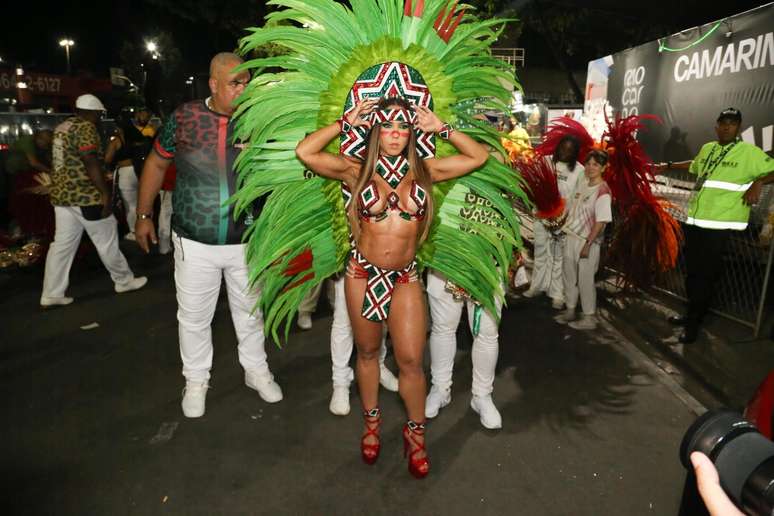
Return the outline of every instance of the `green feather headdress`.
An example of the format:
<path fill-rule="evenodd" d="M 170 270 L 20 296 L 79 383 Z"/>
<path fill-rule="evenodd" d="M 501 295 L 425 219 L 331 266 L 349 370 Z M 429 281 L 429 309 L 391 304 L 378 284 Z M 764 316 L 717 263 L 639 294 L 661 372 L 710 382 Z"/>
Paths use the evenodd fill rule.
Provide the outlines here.
<path fill-rule="evenodd" d="M 502 19 L 482 20 L 443 0 L 368 0 L 349 0 L 350 7 L 330 0 L 271 0 L 268 4 L 284 8 L 267 15 L 265 27 L 248 29 L 249 34 L 241 40 L 240 50 L 245 56 L 268 41 L 287 49 L 286 55 L 248 60 L 240 67 L 253 71 L 253 77 L 239 101 L 235 114 L 237 138 L 248 144 L 237 159 L 240 187 L 232 199 L 237 216 L 260 197 L 269 194 L 259 219 L 246 232 L 251 283 L 260 287 L 266 330 L 279 343 L 277 330 L 284 321 L 286 338 L 293 315 L 306 294 L 326 278 L 342 270 L 349 250 L 349 230 L 340 183 L 310 174 L 296 158 L 294 148 L 305 135 L 334 122 L 341 115 L 347 96 L 359 74 L 375 64 L 398 60 L 420 72 L 433 96 L 434 110 L 440 118 L 465 127 L 463 132 L 502 152 L 498 133 L 486 124 L 473 118 L 463 106 L 473 98 L 487 97 L 490 108 L 506 111 L 511 88 L 518 86 L 509 65 L 491 56 L 489 49 L 505 25 Z M 504 296 L 500 285 L 506 277 L 513 247 L 520 246 L 519 226 L 508 196 L 526 199 L 516 172 L 491 157 L 483 167 L 464 177 L 434 185 L 435 215 L 429 237 L 418 252 L 419 266 L 435 268 L 465 290 L 485 308 L 496 314 L 494 298 Z M 439 142 L 435 154 L 441 158 L 456 152 L 447 142 Z M 332 141 L 328 150 L 338 154 L 338 140 Z M 283 70 L 277 73 L 264 72 L 267 68 Z"/>

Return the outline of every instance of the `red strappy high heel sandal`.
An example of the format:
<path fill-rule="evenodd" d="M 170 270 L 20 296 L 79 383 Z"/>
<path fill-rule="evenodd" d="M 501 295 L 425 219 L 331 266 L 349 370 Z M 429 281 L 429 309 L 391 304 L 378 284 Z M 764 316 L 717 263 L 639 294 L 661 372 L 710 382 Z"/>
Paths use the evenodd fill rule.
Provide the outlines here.
<path fill-rule="evenodd" d="M 425 423 L 419 423 L 409 420 L 404 427 L 403 431 L 404 447 L 404 458 L 408 455 L 409 459 L 408 470 L 415 478 L 420 479 L 426 477 L 429 472 L 429 462 L 426 452 L 424 457 L 419 458 L 415 458 L 415 455 L 426 450 L 424 439 L 420 443 L 415 436 L 424 436 L 425 427 Z"/>
<path fill-rule="evenodd" d="M 363 461 L 372 466 L 378 459 L 380 450 L 380 437 L 379 432 L 381 420 L 381 410 L 377 407 L 363 412 L 366 428 L 366 430 L 361 439 L 361 453 Z M 367 436 L 372 436 L 376 439 L 376 443 L 366 443 Z"/>

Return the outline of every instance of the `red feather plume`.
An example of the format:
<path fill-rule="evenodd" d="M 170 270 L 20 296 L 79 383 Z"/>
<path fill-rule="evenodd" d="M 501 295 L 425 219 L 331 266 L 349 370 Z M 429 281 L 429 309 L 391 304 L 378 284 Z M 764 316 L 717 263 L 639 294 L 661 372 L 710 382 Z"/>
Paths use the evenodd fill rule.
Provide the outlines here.
<path fill-rule="evenodd" d="M 525 157 L 514 164 L 520 172 L 521 176 L 527 186 L 527 195 L 537 209 L 536 216 L 542 219 L 553 219 L 559 217 L 563 214 L 565 202 L 561 197 L 558 188 L 556 173 L 549 161 L 540 156 L 533 158 Z"/>
<path fill-rule="evenodd" d="M 620 282 L 624 288 L 648 288 L 655 282 L 657 275 L 675 267 L 683 235 L 679 224 L 668 211 L 671 206 L 666 200 L 658 198 L 652 193 L 651 182 L 654 178 L 653 163 L 636 138 L 636 133 L 644 129 L 643 120 L 661 121 L 656 115 L 634 115 L 624 118 L 617 116 L 612 120 L 606 118 L 607 129 L 603 136 L 602 146 L 609 154 L 608 167 L 604 177 L 612 193 L 618 218 L 608 252 L 608 261 L 620 274 Z"/>
<path fill-rule="evenodd" d="M 535 149 L 537 153 L 547 156 L 552 156 L 560 142 L 565 136 L 573 136 L 580 142 L 580 150 L 578 159 L 582 164 L 585 160 L 585 156 L 595 143 L 592 137 L 581 123 L 569 117 L 564 116 L 553 120 L 549 126 L 544 136 L 541 144 Z"/>

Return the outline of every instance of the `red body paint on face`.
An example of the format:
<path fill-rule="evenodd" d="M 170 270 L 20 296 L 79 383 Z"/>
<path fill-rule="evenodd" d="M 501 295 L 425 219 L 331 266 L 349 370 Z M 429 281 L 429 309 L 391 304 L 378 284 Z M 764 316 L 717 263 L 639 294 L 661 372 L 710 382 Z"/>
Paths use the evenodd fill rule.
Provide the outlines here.
<path fill-rule="evenodd" d="M 390 134 L 390 136 L 394 138 L 406 137 L 410 136 L 408 131 L 403 131 L 393 130 Z"/>

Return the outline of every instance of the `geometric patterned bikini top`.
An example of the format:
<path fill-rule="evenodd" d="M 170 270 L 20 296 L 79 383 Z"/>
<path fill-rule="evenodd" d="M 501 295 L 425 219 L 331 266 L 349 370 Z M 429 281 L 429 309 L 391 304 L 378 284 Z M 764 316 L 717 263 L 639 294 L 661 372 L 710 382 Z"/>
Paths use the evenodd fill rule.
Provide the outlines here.
<path fill-rule="evenodd" d="M 376 170 L 379 175 L 392 189 L 381 207 L 377 207 L 381 199 L 378 188 L 374 180 L 370 181 L 360 194 L 359 199 L 359 215 L 362 220 L 368 222 L 378 222 L 388 217 L 391 211 L 397 211 L 400 217 L 406 220 L 422 220 L 426 214 L 427 200 L 427 192 L 416 181 L 412 181 L 409 198 L 417 208 L 412 212 L 401 206 L 401 199 L 395 191 L 407 173 L 409 167 L 408 160 L 402 155 L 392 157 L 383 155 L 377 163 Z"/>

